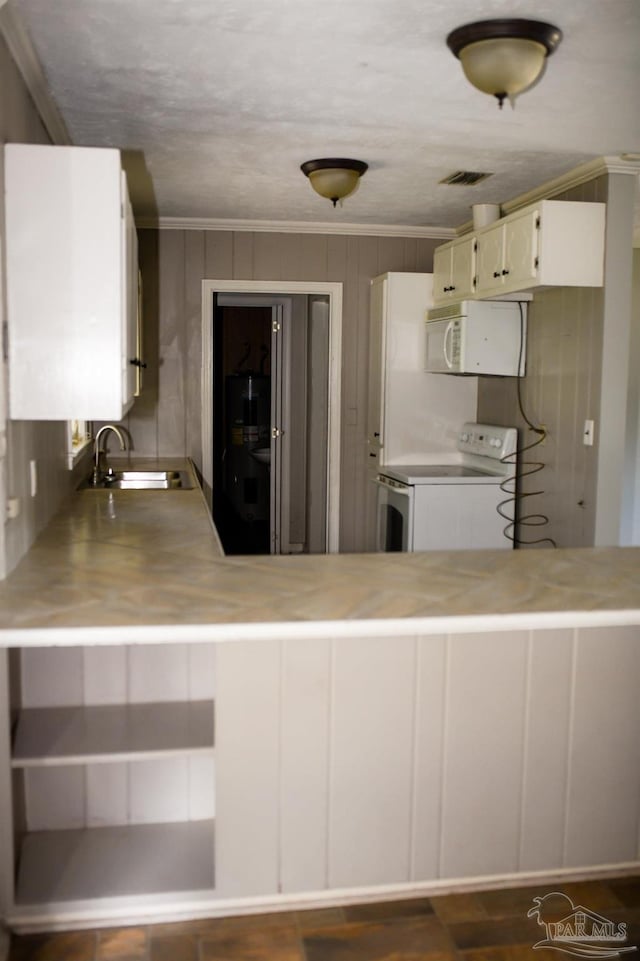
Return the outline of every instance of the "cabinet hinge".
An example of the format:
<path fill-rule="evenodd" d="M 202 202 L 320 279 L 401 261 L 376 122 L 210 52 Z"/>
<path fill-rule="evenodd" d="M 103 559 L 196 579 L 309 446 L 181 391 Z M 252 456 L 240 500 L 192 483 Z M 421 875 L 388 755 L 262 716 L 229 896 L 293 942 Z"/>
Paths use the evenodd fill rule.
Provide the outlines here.
<path fill-rule="evenodd" d="M 540 229 L 541 224 L 541 220 L 540 216 L 537 216 L 536 219 L 535 223 L 535 227 L 536 229 Z"/>
<path fill-rule="evenodd" d="M 473 248 L 473 252 L 476 253 L 478 248 L 477 240 L 474 240 Z"/>
<path fill-rule="evenodd" d="M 8 363 L 9 355 L 9 339 L 8 322 L 3 320 L 2 327 L 2 351 L 3 361 Z"/>
<path fill-rule="evenodd" d="M 281 324 L 277 321 L 274 320 L 272 323 L 272 329 L 273 333 L 278 333 L 281 329 Z"/>
<path fill-rule="evenodd" d="M 539 265 L 539 258 L 537 255 L 534 260 L 534 268 L 536 268 L 537 269 Z"/>

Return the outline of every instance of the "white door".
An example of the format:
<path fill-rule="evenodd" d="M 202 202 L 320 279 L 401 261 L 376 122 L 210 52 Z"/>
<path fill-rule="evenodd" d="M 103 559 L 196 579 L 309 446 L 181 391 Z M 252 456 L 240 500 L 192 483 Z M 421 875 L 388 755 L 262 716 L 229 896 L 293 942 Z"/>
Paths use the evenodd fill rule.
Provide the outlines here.
<path fill-rule="evenodd" d="M 287 503 L 288 491 L 288 471 L 285 464 L 283 439 L 284 435 L 285 397 L 284 372 L 286 368 L 285 328 L 283 304 L 272 305 L 271 366 L 271 427 L 270 456 L 270 553 L 288 553 L 287 546 L 283 544 L 283 503 Z"/>

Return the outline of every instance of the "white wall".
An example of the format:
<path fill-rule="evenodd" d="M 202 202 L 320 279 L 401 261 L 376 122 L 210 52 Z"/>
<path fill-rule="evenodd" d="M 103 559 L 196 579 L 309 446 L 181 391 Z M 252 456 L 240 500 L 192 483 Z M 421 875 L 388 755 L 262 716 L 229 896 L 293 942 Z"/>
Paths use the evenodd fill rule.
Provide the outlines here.
<path fill-rule="evenodd" d="M 629 426 L 635 419 L 635 411 L 629 412 L 628 403 L 632 377 L 637 377 L 637 370 L 630 369 L 633 219 L 636 179 L 626 175 L 610 174 L 608 180 L 605 246 L 605 280 L 603 292 L 603 329 L 600 401 L 600 431 L 597 472 L 595 534 L 595 546 L 629 545 L 632 521 L 635 478 L 635 443 L 630 443 Z"/>
<path fill-rule="evenodd" d="M 627 440 L 630 463 L 633 467 L 630 472 L 631 504 L 630 536 L 626 543 L 640 546 L 640 247 L 633 250 L 632 301 L 631 334 L 629 357 L 629 400 L 628 407 Z"/>

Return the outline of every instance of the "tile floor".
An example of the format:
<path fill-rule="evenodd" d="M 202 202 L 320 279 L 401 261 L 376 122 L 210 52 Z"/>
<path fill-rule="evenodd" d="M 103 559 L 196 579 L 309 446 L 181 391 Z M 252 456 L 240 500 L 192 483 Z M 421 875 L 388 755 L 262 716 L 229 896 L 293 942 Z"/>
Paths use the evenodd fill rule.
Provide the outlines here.
<path fill-rule="evenodd" d="M 581 905 L 613 921 L 627 923 L 627 945 L 640 945 L 640 876 L 552 886 L 517 888 L 303 911 L 116 929 L 14 937 L 12 941 L 9 961 L 559 961 L 573 956 L 546 949 L 533 950 L 533 944 L 545 936 L 534 918 L 526 918 L 533 898 L 557 889 L 567 895 L 575 906 Z"/>

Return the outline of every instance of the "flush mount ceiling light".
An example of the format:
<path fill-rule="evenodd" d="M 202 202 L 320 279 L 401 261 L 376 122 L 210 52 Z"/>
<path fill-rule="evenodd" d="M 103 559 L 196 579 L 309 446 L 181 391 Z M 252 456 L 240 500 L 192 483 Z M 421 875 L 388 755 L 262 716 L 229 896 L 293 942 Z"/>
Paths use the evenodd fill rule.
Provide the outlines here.
<path fill-rule="evenodd" d="M 516 96 L 531 86 L 541 76 L 547 57 L 556 49 L 562 38 L 562 33 L 557 27 L 544 22 L 521 19 L 495 19 L 476 22 L 459 27 L 448 35 L 447 44 L 455 56 L 460 60 L 467 79 L 481 91 L 496 96 L 502 109 L 504 99 L 508 97 L 513 105 Z"/>
<path fill-rule="evenodd" d="M 309 179 L 314 190 L 323 197 L 331 200 L 334 206 L 352 193 L 356 188 L 360 178 L 368 168 L 368 164 L 357 160 L 341 158 L 329 158 L 309 161 L 301 164 L 301 170 Z"/>

